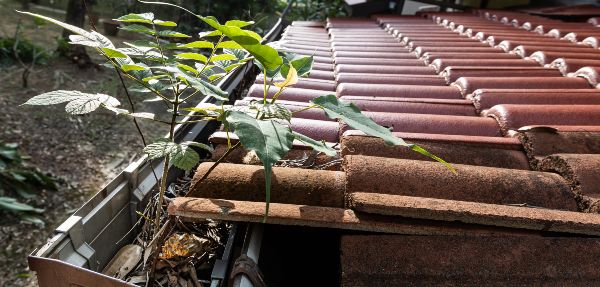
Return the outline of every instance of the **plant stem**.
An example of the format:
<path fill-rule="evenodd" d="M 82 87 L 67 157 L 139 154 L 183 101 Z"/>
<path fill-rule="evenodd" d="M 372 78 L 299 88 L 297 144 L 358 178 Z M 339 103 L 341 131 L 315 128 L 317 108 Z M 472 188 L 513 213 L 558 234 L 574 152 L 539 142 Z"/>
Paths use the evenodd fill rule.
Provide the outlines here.
<path fill-rule="evenodd" d="M 210 175 L 210 174 L 222 161 L 226 159 L 229 154 L 234 150 L 240 146 L 241 146 L 241 142 L 239 140 L 236 144 L 231 147 L 213 164 L 202 177 L 191 186 L 189 190 L 193 190 Z"/>

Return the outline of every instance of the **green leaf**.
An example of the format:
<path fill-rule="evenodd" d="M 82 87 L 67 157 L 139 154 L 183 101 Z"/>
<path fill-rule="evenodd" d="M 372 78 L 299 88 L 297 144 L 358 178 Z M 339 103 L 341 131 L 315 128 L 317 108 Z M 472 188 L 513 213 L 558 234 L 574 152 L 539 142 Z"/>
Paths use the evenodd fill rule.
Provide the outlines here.
<path fill-rule="evenodd" d="M 102 105 L 113 107 L 120 105 L 120 103 L 116 98 L 103 94 L 90 94 L 77 91 L 71 91 L 59 90 L 46 93 L 33 97 L 22 105 L 50 105 L 68 102 L 68 103 L 65 107 L 66 112 L 70 114 L 85 114 L 93 111 Z"/>
<path fill-rule="evenodd" d="M 243 66 L 241 65 L 245 65 L 242 63 L 237 63 L 229 65 L 228 65 L 222 68 L 227 72 L 230 72 L 238 67 Z"/>
<path fill-rule="evenodd" d="M 41 219 L 39 217 L 29 214 L 21 214 L 20 217 L 20 219 L 24 221 L 29 222 L 42 227 L 45 226 L 45 222 Z M 28 274 L 24 274 L 20 277 L 23 278 L 27 278 L 26 275 L 30 275 Z"/>
<path fill-rule="evenodd" d="M 117 50 L 110 48 L 101 48 L 101 49 L 108 57 L 113 58 L 127 58 L 129 57 L 125 54 Z"/>
<path fill-rule="evenodd" d="M 224 35 L 219 31 L 207 31 L 205 32 L 200 32 L 199 34 L 199 38 L 212 37 Z"/>
<path fill-rule="evenodd" d="M 262 38 L 254 32 L 248 30 L 244 30 L 239 27 L 233 26 L 222 25 L 212 16 L 205 17 L 194 13 L 189 10 L 175 4 L 162 2 L 158 2 L 140 1 L 144 3 L 165 5 L 179 8 L 195 16 L 233 41 L 237 43 L 245 49 L 258 61 L 269 70 L 276 70 L 283 62 L 282 58 L 275 49 L 267 45 L 262 45 L 261 42 Z M 201 34 L 201 37 L 206 37 L 210 34 Z"/>
<path fill-rule="evenodd" d="M 292 60 L 289 64 L 296 69 L 297 73 L 299 77 L 303 77 L 309 75 L 312 69 L 313 64 L 314 60 L 313 56 L 303 56 Z M 281 74 L 283 75 L 287 75 L 289 70 L 289 66 L 287 65 L 282 65 L 281 70 Z"/>
<path fill-rule="evenodd" d="M 125 64 L 121 66 L 121 68 L 124 72 L 135 71 L 143 71 L 148 69 L 149 68 L 140 65 L 134 64 Z"/>
<path fill-rule="evenodd" d="M 327 155 L 332 157 L 337 155 L 337 152 L 326 144 L 324 141 L 318 141 L 311 138 L 305 135 L 295 132 L 293 132 L 294 137 L 298 140 L 307 145 L 311 147 L 315 150 L 319 152 L 321 152 Z"/>
<path fill-rule="evenodd" d="M 191 170 L 199 161 L 199 154 L 191 148 L 192 145 L 206 150 L 212 153 L 213 149 L 205 144 L 189 141 L 179 144 L 163 139 L 162 139 L 154 143 L 148 145 L 144 148 L 144 152 L 152 159 L 161 158 L 170 155 L 172 164 L 177 167 L 184 170 Z"/>
<path fill-rule="evenodd" d="M 63 28 L 88 39 L 90 41 L 98 44 L 93 47 L 102 47 L 115 48 L 114 44 L 106 37 L 96 32 L 89 32 L 83 29 L 76 26 L 72 25 L 41 15 L 33 13 L 28 12 L 16 11 L 19 13 L 26 15 L 32 16 L 38 19 L 41 19 L 50 22 L 59 26 Z M 86 42 L 88 44 L 92 44 L 87 42 Z"/>
<path fill-rule="evenodd" d="M 137 24 L 132 24 L 134 25 L 123 26 L 125 27 L 120 27 L 121 30 L 132 32 L 145 34 L 150 35 L 155 35 L 155 31 L 145 26 Z"/>
<path fill-rule="evenodd" d="M 208 61 L 207 57 L 201 54 L 197 53 L 181 53 L 174 56 L 179 59 L 185 59 L 199 61 L 205 63 Z"/>
<path fill-rule="evenodd" d="M 234 111 L 227 111 L 225 118 L 225 124 L 232 127 L 235 133 L 238 137 L 241 143 L 246 149 L 255 151 L 258 157 L 263 162 L 266 182 L 266 202 L 265 221 L 269 208 L 272 171 L 272 166 L 279 160 L 284 157 L 291 148 L 293 143 L 294 137 L 289 127 L 280 124 L 274 121 L 268 120 L 259 120 L 242 112 Z"/>
<path fill-rule="evenodd" d="M 200 72 L 196 69 L 188 65 L 183 64 L 179 63 L 178 65 L 177 63 L 177 67 L 183 70 L 194 73 L 196 75 L 200 74 L 198 73 Z"/>
<path fill-rule="evenodd" d="M 230 20 L 225 23 L 225 26 L 233 26 L 241 28 L 251 25 L 252 25 L 256 22 L 252 21 L 232 20 Z"/>
<path fill-rule="evenodd" d="M 334 95 L 327 95 L 315 98 L 311 102 L 319 106 L 324 110 L 328 117 L 341 120 L 351 127 L 372 136 L 378 137 L 384 140 L 385 143 L 389 145 L 396 145 L 405 146 L 413 150 L 431 158 L 443 164 L 453 172 L 456 173 L 456 171 L 452 166 L 442 159 L 430 153 L 424 149 L 416 145 L 407 143 L 403 140 L 394 136 L 390 130 L 377 124 L 371 119 L 365 116 L 354 104 L 341 101 Z"/>
<path fill-rule="evenodd" d="M 176 23 L 172 21 L 154 20 L 153 22 L 155 25 L 167 27 L 174 27 L 178 25 Z"/>
<path fill-rule="evenodd" d="M 394 136 L 389 129 L 379 125 L 369 118 L 362 114 L 358 107 L 351 103 L 347 103 L 340 100 L 334 95 L 328 95 L 315 98 L 311 102 L 321 107 L 325 112 L 327 116 L 333 119 L 340 119 L 352 128 L 359 130 L 369 135 L 375 136 L 383 139 L 387 145 L 395 145 L 410 146 L 405 141 Z"/>
<path fill-rule="evenodd" d="M 137 14 L 131 13 L 127 15 L 122 16 L 114 20 L 121 22 L 130 23 L 138 23 L 153 24 L 152 20 L 154 19 L 154 14 L 149 12 L 150 13 L 143 13 Z"/>
<path fill-rule="evenodd" d="M 178 45 L 177 48 L 198 48 L 200 49 L 205 48 L 212 49 L 214 48 L 214 44 L 210 42 L 206 41 L 195 41 L 189 43 Z"/>
<path fill-rule="evenodd" d="M 206 96 L 211 96 L 224 101 L 228 100 L 226 92 L 206 81 L 200 78 L 194 77 L 186 73 L 180 69 L 176 67 L 170 67 L 156 67 L 156 69 L 160 69 L 165 70 L 184 80 L 191 86 L 196 89 L 202 94 Z"/>
<path fill-rule="evenodd" d="M 233 41 L 224 41 L 217 44 L 217 48 L 228 49 L 243 49 L 243 47 L 237 43 Z"/>
<path fill-rule="evenodd" d="M 254 64 L 258 67 L 261 72 L 261 74 L 264 74 L 265 68 L 266 70 L 266 75 L 268 78 L 272 78 L 277 76 L 280 72 L 280 71 L 283 66 L 283 65 L 278 66 L 277 68 L 273 70 L 266 69 L 262 64 L 258 60 L 254 59 Z M 267 80 L 269 79 L 264 79 Z"/>
<path fill-rule="evenodd" d="M 225 73 L 216 73 L 218 74 L 214 74 L 209 76 L 208 77 L 210 81 L 214 81 L 223 77 L 227 74 Z"/>
<path fill-rule="evenodd" d="M 9 197 L 0 197 L 0 209 L 2 209 L 14 212 L 28 212 L 41 213 L 45 210 L 36 208 L 27 204 L 22 203 L 18 202 L 15 198 Z"/>
<path fill-rule="evenodd" d="M 238 59 L 234 55 L 228 54 L 220 54 L 218 55 L 213 55 L 210 60 L 213 62 L 222 61 L 229 61 Z"/>
<path fill-rule="evenodd" d="M 158 31 L 158 36 L 163 37 L 182 38 L 190 38 L 191 36 L 175 31 L 167 30 L 160 30 L 162 31 Z"/>
<path fill-rule="evenodd" d="M 291 120 L 292 114 L 290 110 L 283 105 L 276 103 L 271 104 L 269 103 L 264 104 L 262 101 L 253 101 L 249 106 L 250 108 L 255 110 L 261 113 L 263 117 L 268 118 L 272 118 L 281 119 L 285 120 L 289 122 Z"/>
<path fill-rule="evenodd" d="M 441 163 L 445 166 L 452 172 L 456 174 L 457 172 L 455 168 L 450 164 L 444 160 L 435 155 L 430 153 L 430 152 L 415 144 L 411 144 L 413 145 L 410 145 L 411 150 L 415 151 L 421 154 L 437 161 Z"/>
<path fill-rule="evenodd" d="M 115 108 L 117 107 L 103 106 L 107 109 L 114 112 L 118 115 L 122 115 L 131 117 L 147 119 L 153 120 L 155 118 L 155 114 L 144 112 L 131 113 L 131 112 L 125 109 Z"/>

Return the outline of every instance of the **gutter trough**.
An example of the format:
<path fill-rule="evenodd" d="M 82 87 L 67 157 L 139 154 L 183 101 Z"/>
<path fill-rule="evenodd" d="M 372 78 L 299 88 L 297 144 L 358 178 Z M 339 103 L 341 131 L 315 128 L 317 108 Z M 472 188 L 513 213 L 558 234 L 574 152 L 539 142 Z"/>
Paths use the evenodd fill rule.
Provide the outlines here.
<path fill-rule="evenodd" d="M 39 286 L 46 287 L 100 286 L 105 287 L 138 286 L 100 273 L 121 247 L 133 241 L 139 230 L 136 226 L 139 216 L 137 212 L 143 211 L 158 184 L 153 172 L 160 179 L 164 160 L 149 161 L 147 156 L 143 156 L 127 167 L 57 228 L 46 244 L 35 250 L 28 258 L 28 263 L 31 270 L 36 272 Z M 208 137 L 219 128 L 217 122 L 199 122 L 177 126 L 175 132 L 175 142 L 192 141 L 208 143 Z M 228 93 L 230 102 L 234 102 L 248 79 L 254 79 L 256 73 L 251 61 L 221 80 L 217 86 Z M 237 235 L 237 224 L 234 224 L 222 257 L 213 268 L 211 287 L 222 286 L 227 272 L 232 250 L 232 245 Z M 289 3 L 275 25 L 264 37 L 264 42 L 271 42 L 279 37 L 286 25 L 283 18 L 290 7 Z M 171 166 L 167 185 L 183 175 L 183 171 Z M 214 98 L 204 98 L 200 104 L 217 102 Z M 187 116 L 183 121 L 188 120 Z"/>

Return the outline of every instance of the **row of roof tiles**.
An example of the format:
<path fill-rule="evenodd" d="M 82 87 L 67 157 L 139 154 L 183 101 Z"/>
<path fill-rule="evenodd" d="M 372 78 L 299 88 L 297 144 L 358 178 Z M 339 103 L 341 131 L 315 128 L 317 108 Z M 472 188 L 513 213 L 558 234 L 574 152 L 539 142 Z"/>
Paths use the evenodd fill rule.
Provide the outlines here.
<path fill-rule="evenodd" d="M 328 170 L 274 167 L 270 223 L 382 232 L 406 235 L 343 235 L 341 247 L 341 277 L 343 286 L 387 286 L 398 283 L 451 283 L 468 278 L 472 284 L 493 280 L 506 283 L 533 282 L 586 284 L 600 278 L 600 273 L 594 272 L 571 251 L 576 243 L 590 254 L 600 255 L 600 240 L 559 237 L 550 240 L 539 236 L 549 231 L 599 236 L 600 215 L 594 214 L 599 209 L 600 135 L 600 112 L 597 67 L 584 67 L 600 58 L 600 50 L 586 45 L 581 37 L 594 37 L 595 25 L 586 28 L 524 14 L 500 11 L 478 11 L 479 15 L 450 13 L 434 13 L 421 17 L 399 16 L 377 16 L 372 19 L 332 18 L 324 24 L 313 22 L 296 22 L 282 35 L 283 47 L 295 53 L 315 55 L 314 70 L 309 77 L 283 92 L 279 98 L 292 112 L 304 108 L 312 98 L 329 93 L 357 105 L 373 120 L 392 129 L 399 136 L 418 144 L 454 164 L 459 174 L 452 174 L 436 163 L 400 147 L 386 146 L 383 141 L 349 129 L 346 125 L 328 119 L 319 111 L 298 112 L 290 123 L 294 130 L 339 146 L 343 164 L 328 164 Z M 239 151 L 222 164 L 186 198 L 175 199 L 168 211 L 184 219 L 205 218 L 259 222 L 264 211 L 264 180 L 261 168 L 251 154 Z M 321 155 L 313 157 L 301 143 L 296 143 L 287 159 L 303 158 L 310 165 L 340 162 Z M 504 261 L 519 267 L 499 271 L 503 266 L 485 246 L 496 244 L 512 255 Z M 259 76 L 244 100 L 237 101 L 235 105 L 246 105 L 254 98 L 262 98 L 263 78 Z M 210 139 L 217 147 L 214 158 L 223 154 L 224 134 L 218 132 Z M 212 164 L 206 163 L 199 166 L 194 182 L 198 180 Z M 550 254 L 542 248 L 554 243 L 560 250 Z M 567 270 L 562 268 L 564 256 L 572 263 Z M 457 266 L 449 269 L 445 263 L 450 257 Z M 406 234 L 431 235 L 420 240 Z M 413 248 L 424 249 L 420 254 L 409 254 Z M 462 275 L 448 278 L 445 272 Z M 448 245 L 461 247 L 448 251 Z"/>

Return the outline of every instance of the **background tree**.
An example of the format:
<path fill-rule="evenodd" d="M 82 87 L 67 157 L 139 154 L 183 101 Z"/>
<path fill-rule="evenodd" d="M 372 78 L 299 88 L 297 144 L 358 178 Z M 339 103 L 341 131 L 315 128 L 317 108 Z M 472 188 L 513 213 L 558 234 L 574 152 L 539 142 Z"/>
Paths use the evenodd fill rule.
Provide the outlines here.
<path fill-rule="evenodd" d="M 83 28 L 85 24 L 85 19 L 87 7 L 85 0 L 68 0 L 65 22 L 72 25 Z M 91 59 L 87 53 L 84 46 L 76 45 L 59 45 L 59 52 L 63 55 L 70 59 L 81 68 L 86 68 L 92 65 Z M 64 28 L 62 35 L 62 42 L 65 43 L 69 42 L 68 36 L 73 33 L 65 29 Z"/>

